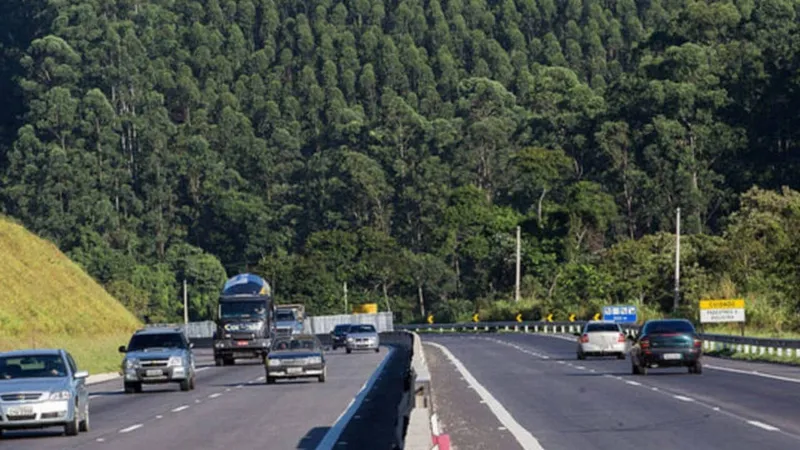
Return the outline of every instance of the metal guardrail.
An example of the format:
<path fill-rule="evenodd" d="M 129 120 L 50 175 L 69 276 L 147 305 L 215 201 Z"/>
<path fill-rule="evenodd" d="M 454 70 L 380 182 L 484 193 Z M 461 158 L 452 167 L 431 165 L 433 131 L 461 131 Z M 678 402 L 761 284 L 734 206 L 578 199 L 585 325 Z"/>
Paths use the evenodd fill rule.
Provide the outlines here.
<path fill-rule="evenodd" d="M 395 325 L 395 329 L 423 333 L 452 331 L 487 332 L 507 331 L 564 334 L 572 334 L 580 331 L 588 321 L 565 322 L 527 321 L 520 322 L 512 321 L 498 321 L 496 322 L 480 322 L 425 324 Z M 714 351 L 729 349 L 741 353 L 764 354 L 800 358 L 800 339 L 761 338 L 744 336 L 702 333 L 697 334 L 704 342 L 704 349 Z M 621 324 L 622 328 L 629 337 L 633 337 L 640 325 L 630 324 Z"/>

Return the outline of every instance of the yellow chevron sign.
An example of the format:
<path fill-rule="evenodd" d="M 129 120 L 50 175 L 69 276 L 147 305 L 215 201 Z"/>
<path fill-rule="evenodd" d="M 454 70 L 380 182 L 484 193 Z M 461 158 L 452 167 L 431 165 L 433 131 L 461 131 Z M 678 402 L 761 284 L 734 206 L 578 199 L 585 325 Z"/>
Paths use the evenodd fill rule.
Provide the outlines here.
<path fill-rule="evenodd" d="M 553 322 L 553 314 L 551 313 L 549 314 L 548 314 L 546 318 L 547 322 Z"/>
<path fill-rule="evenodd" d="M 433 315 L 428 315 L 427 320 L 427 321 L 429 324 L 433 324 L 434 322 Z"/>
<path fill-rule="evenodd" d="M 516 321 L 518 322 L 522 322 L 522 314 L 520 313 L 519 312 L 516 316 Z"/>
<path fill-rule="evenodd" d="M 598 321 L 596 320 L 600 320 L 601 316 L 601 314 L 600 313 L 596 313 L 593 317 L 593 320 Z"/>
<path fill-rule="evenodd" d="M 473 316 L 473 322 L 476 322 L 476 324 L 479 320 L 479 314 L 477 313 L 476 312 Z"/>
<path fill-rule="evenodd" d="M 574 322 L 576 317 L 576 315 L 574 314 L 570 314 L 569 316 L 569 320 L 570 322 Z"/>

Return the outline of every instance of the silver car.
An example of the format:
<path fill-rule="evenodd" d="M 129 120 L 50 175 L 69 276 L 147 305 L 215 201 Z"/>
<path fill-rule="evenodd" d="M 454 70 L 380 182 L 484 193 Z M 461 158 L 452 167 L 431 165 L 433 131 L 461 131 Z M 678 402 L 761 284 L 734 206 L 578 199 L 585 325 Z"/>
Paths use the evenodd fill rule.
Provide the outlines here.
<path fill-rule="evenodd" d="M 620 325 L 614 322 L 608 321 L 590 321 L 585 326 L 583 330 L 579 335 L 577 353 L 577 359 L 585 359 L 587 355 L 598 356 L 615 355 L 620 359 L 625 359 L 625 355 L 627 351 L 627 339 Z"/>
<path fill-rule="evenodd" d="M 122 346 L 118 350 L 126 355 L 122 362 L 122 372 L 124 376 L 124 387 L 125 393 L 141 393 L 143 384 L 155 384 L 178 383 L 182 391 L 194 390 L 196 377 L 195 358 L 192 350 L 193 344 L 188 341 L 181 328 L 145 328 L 134 333 L 129 342 L 128 347 Z"/>
<path fill-rule="evenodd" d="M 79 431 L 89 431 L 89 395 L 85 382 L 89 372 L 79 371 L 73 357 L 64 349 L 30 349 L 0 353 L 0 433 L 9 430 L 63 426 L 67 436 L 79 435 Z"/>
<path fill-rule="evenodd" d="M 354 324 L 350 326 L 345 342 L 346 351 L 348 354 L 355 350 L 374 350 L 375 352 L 379 352 L 380 339 L 374 326 L 370 324 Z"/>

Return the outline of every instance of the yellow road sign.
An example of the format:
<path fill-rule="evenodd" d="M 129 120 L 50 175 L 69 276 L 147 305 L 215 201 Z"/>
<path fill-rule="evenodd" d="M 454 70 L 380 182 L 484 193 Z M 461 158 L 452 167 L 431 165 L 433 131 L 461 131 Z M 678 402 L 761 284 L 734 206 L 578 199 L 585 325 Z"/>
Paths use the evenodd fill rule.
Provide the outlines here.
<path fill-rule="evenodd" d="M 600 313 L 596 313 L 593 318 L 593 320 L 600 320 L 601 315 Z"/>
<path fill-rule="evenodd" d="M 479 314 L 477 313 L 476 312 L 473 316 L 473 322 L 478 322 L 479 320 Z"/>
<path fill-rule="evenodd" d="M 518 313 L 516 316 L 516 321 L 518 322 L 522 322 L 522 317 L 521 313 Z"/>
<path fill-rule="evenodd" d="M 427 321 L 429 324 L 433 324 L 434 322 L 433 315 L 428 315 L 427 320 Z"/>
<path fill-rule="evenodd" d="M 745 309 L 745 303 L 744 299 L 726 299 L 724 300 L 701 300 L 699 305 L 701 310 L 726 309 Z"/>
<path fill-rule="evenodd" d="M 548 314 L 546 318 L 548 322 L 553 322 L 553 314 L 551 313 L 549 314 Z"/>
<path fill-rule="evenodd" d="M 576 315 L 574 314 L 570 314 L 569 316 L 569 320 L 570 322 L 574 322 L 576 317 Z"/>

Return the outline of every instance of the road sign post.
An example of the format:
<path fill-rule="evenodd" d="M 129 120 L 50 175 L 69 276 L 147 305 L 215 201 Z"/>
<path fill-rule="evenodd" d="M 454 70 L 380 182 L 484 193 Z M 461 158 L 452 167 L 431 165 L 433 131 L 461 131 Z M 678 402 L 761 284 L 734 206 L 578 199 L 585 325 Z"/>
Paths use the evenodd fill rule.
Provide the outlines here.
<path fill-rule="evenodd" d="M 638 310 L 636 306 L 632 305 L 613 305 L 611 306 L 603 306 L 603 321 L 612 321 L 618 323 L 636 323 L 638 320 Z"/>
<path fill-rule="evenodd" d="M 725 299 L 721 300 L 701 300 L 699 305 L 700 313 L 700 323 L 722 323 L 735 322 L 744 323 L 746 320 L 745 307 L 745 303 L 744 299 Z"/>

